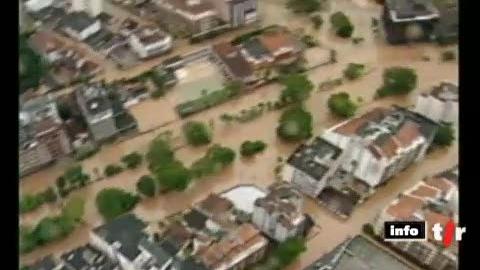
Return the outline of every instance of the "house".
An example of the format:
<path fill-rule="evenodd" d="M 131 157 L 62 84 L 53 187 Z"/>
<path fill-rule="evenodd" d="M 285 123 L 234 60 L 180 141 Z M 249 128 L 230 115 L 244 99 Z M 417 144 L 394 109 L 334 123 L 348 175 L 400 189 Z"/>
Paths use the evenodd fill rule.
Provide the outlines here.
<path fill-rule="evenodd" d="M 148 91 L 147 87 L 143 82 L 137 81 L 139 82 L 127 82 L 118 86 L 118 92 L 120 100 L 126 108 L 127 108 L 136 104 L 137 104 L 143 100 L 147 99 L 150 95 Z"/>
<path fill-rule="evenodd" d="M 304 49 L 302 43 L 289 32 L 287 31 L 278 30 L 276 31 L 268 31 L 264 33 L 258 37 L 259 41 L 262 45 L 268 52 L 271 57 L 273 57 L 276 65 L 287 65 L 297 61 Z"/>
<path fill-rule="evenodd" d="M 64 263 L 67 269 L 74 270 L 94 269 L 113 270 L 121 270 L 116 262 L 115 262 L 101 252 L 101 251 L 89 244 L 87 244 L 65 253 L 60 257 Z"/>
<path fill-rule="evenodd" d="M 414 110 L 418 113 L 434 121 L 439 122 L 443 122 L 457 124 L 458 122 L 458 112 L 459 108 L 458 99 L 458 87 L 456 84 L 448 82 L 443 82 L 438 85 L 434 87 L 429 93 L 424 93 L 418 96 Z"/>
<path fill-rule="evenodd" d="M 214 7 L 209 1 L 203 0 L 155 0 L 154 2 L 158 9 L 162 22 L 170 28 L 173 28 L 174 32 L 181 32 L 191 34 L 199 34 L 208 32 L 215 28 L 218 24 L 218 14 Z"/>
<path fill-rule="evenodd" d="M 71 153 L 72 149 L 71 143 L 62 120 L 59 116 L 56 104 L 50 97 L 39 97 L 24 102 L 21 106 L 21 110 L 19 114 L 20 125 L 19 130 L 19 164 L 20 176 L 32 172 L 54 161 Z"/>
<path fill-rule="evenodd" d="M 92 17 L 84 11 L 78 12 L 72 12 L 65 15 L 60 22 L 60 26 L 61 30 L 70 36 L 80 41 L 83 41 L 101 30 L 101 25 L 100 20 Z"/>
<path fill-rule="evenodd" d="M 304 230 L 305 216 L 303 213 L 303 198 L 300 192 L 296 190 L 293 186 L 285 182 L 279 182 L 270 186 L 266 197 L 259 198 L 255 201 L 253 214 L 252 217 L 252 223 L 264 233 L 277 241 L 282 242 L 289 238 L 304 235 Z"/>
<path fill-rule="evenodd" d="M 458 1 L 456 0 L 449 0 L 445 1 L 437 1 L 435 2 L 440 13 L 440 18 L 438 22 L 435 27 L 433 35 L 440 44 L 449 44 L 458 42 L 459 22 L 458 23 L 459 18 Z"/>
<path fill-rule="evenodd" d="M 233 46 L 227 42 L 222 42 L 212 46 L 212 50 L 215 62 L 221 67 L 224 74 L 228 79 L 233 80 L 237 80 L 242 82 L 247 85 L 253 84 L 258 80 L 255 75 L 252 67 L 246 60 L 240 52 L 239 48 Z"/>
<path fill-rule="evenodd" d="M 236 269 L 241 270 L 246 268 L 259 261 L 264 257 L 266 249 L 268 245 L 268 240 L 260 234 L 260 233 L 252 224 L 244 223 L 217 242 L 211 245 L 200 254 L 197 255 L 203 265 L 208 269 L 213 270 Z"/>
<path fill-rule="evenodd" d="M 427 226 L 427 241 L 403 242 L 391 242 L 392 246 L 399 251 L 408 255 L 429 268 L 442 270 L 453 269 L 458 269 L 458 246 L 456 242 L 451 246 L 447 248 L 443 248 L 443 244 L 437 241 L 433 238 L 432 225 L 439 223 L 444 226 L 452 219 L 458 222 L 458 187 L 456 183 L 448 178 L 444 177 L 445 173 L 441 173 L 431 177 L 426 178 L 401 194 L 380 212 L 373 222 L 374 233 L 382 238 L 384 227 L 384 221 L 405 220 L 422 220 L 426 221 Z"/>
<path fill-rule="evenodd" d="M 145 27 L 141 27 L 133 32 L 129 37 L 129 44 L 134 52 L 142 59 L 160 55 L 165 53 L 169 51 L 172 47 L 172 37 L 166 34 L 157 28 L 149 26 Z"/>
<path fill-rule="evenodd" d="M 76 100 L 82 114 L 86 121 L 90 133 L 95 141 L 100 142 L 113 137 L 123 132 L 136 129 L 137 125 L 135 120 L 123 107 L 120 101 L 113 95 L 109 95 L 106 87 L 100 83 L 92 83 L 80 87 L 75 90 L 75 94 Z"/>
<path fill-rule="evenodd" d="M 437 23 L 440 17 L 440 13 L 437 7 L 434 5 L 432 0 L 386 0 L 384 5 L 383 18 L 387 41 L 393 44 L 403 43 L 416 40 L 427 40 L 431 38 Z"/>

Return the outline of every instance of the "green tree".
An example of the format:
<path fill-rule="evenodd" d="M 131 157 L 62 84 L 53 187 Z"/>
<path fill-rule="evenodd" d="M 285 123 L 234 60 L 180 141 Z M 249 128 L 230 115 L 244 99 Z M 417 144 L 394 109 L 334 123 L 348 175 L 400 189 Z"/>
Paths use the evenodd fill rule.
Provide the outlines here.
<path fill-rule="evenodd" d="M 156 192 L 156 188 L 155 181 L 151 176 L 145 175 L 138 180 L 138 181 L 136 185 L 137 192 L 144 195 L 148 197 L 152 197 L 154 196 Z"/>
<path fill-rule="evenodd" d="M 136 152 L 133 152 L 129 154 L 124 156 L 121 160 L 124 165 L 128 168 L 130 169 L 134 169 L 138 167 L 142 162 L 143 161 L 143 157 L 140 153 Z"/>
<path fill-rule="evenodd" d="M 57 199 L 57 195 L 52 187 L 50 187 L 43 192 L 41 194 L 42 197 L 44 202 L 52 203 L 56 201 Z"/>
<path fill-rule="evenodd" d="M 110 164 L 105 167 L 104 172 L 105 176 L 110 177 L 118 174 L 122 172 L 123 170 L 124 169 L 120 166 L 114 164 Z"/>
<path fill-rule="evenodd" d="M 381 97 L 393 95 L 398 95 L 407 94 L 417 87 L 418 80 L 417 75 L 414 69 L 403 67 L 392 67 L 386 69 L 383 74 L 383 85 L 377 91 L 377 96 Z"/>
<path fill-rule="evenodd" d="M 57 217 L 47 217 L 43 219 L 37 224 L 37 225 L 34 230 L 33 233 L 38 240 L 39 244 L 43 245 L 43 244 L 60 239 L 64 234 L 65 233 L 63 229 L 60 225 L 58 221 L 60 219 Z"/>
<path fill-rule="evenodd" d="M 313 123 L 312 117 L 310 113 L 299 106 L 288 110 L 283 113 L 280 119 L 279 124 L 277 128 L 277 134 L 283 139 L 289 141 L 297 141 L 306 139 L 312 136 L 312 121 Z"/>
<path fill-rule="evenodd" d="M 39 242 L 35 234 L 33 234 L 32 230 L 29 228 L 22 226 L 20 228 L 19 247 L 20 253 L 24 254 L 30 252 L 36 248 L 39 244 Z"/>
<path fill-rule="evenodd" d="M 182 128 L 184 135 L 186 138 L 188 143 L 193 146 L 198 146 L 208 144 L 211 142 L 212 138 L 212 133 L 209 127 L 205 124 L 201 122 L 197 121 L 189 121 L 184 124 Z"/>
<path fill-rule="evenodd" d="M 357 105 L 351 100 L 349 94 L 345 92 L 340 92 L 342 93 L 333 94 L 329 97 L 328 102 L 328 106 L 331 112 L 338 116 L 343 117 L 352 117 L 355 113 L 357 109 Z"/>
<path fill-rule="evenodd" d="M 67 219 L 71 220 L 73 222 L 79 222 L 83 216 L 84 214 L 84 207 L 85 203 L 84 199 L 83 199 L 79 197 L 72 197 L 65 205 L 63 209 L 62 210 L 62 216 Z"/>
<path fill-rule="evenodd" d="M 442 123 L 436 133 L 434 139 L 434 144 L 441 146 L 450 146 L 453 142 L 455 139 L 455 131 L 452 124 L 450 123 Z"/>
<path fill-rule="evenodd" d="M 344 69 L 343 73 L 344 77 L 350 80 L 354 80 L 362 76 L 365 72 L 365 65 L 363 64 L 353 63 L 349 63 L 347 67 Z"/>
<path fill-rule="evenodd" d="M 20 35 L 19 40 L 19 64 L 21 68 L 20 71 L 19 78 L 20 86 L 19 84 L 20 93 L 22 93 L 29 89 L 38 87 L 42 79 L 48 70 L 48 66 L 41 56 L 31 49 L 28 44 L 28 35 Z"/>
<path fill-rule="evenodd" d="M 79 187 L 85 186 L 86 183 L 90 180 L 90 176 L 87 174 L 83 172 L 83 169 L 81 165 L 74 165 L 66 170 L 63 176 L 66 182 L 67 183 L 71 186 L 76 187 L 81 186 Z"/>
<path fill-rule="evenodd" d="M 96 199 L 96 205 L 99 212 L 103 217 L 104 219 L 108 221 L 133 209 L 139 201 L 139 197 L 133 194 L 117 188 L 107 188 L 102 190 L 97 194 Z"/>
<path fill-rule="evenodd" d="M 264 150 L 267 146 L 267 144 L 262 141 L 258 140 L 256 141 L 246 141 L 241 144 L 240 151 L 241 155 L 246 157 L 251 156 L 257 153 L 264 151 Z"/>
<path fill-rule="evenodd" d="M 156 138 L 151 143 L 149 149 L 147 153 L 146 158 L 149 163 L 149 168 L 152 172 L 158 167 L 160 167 L 170 163 L 174 160 L 174 153 L 171 148 L 168 142 L 164 139 Z"/>
<path fill-rule="evenodd" d="M 349 18 L 342 12 L 338 11 L 338 12 L 333 13 L 330 18 L 330 21 L 335 31 L 337 36 L 344 38 L 348 38 L 351 37 L 354 31 L 354 26 L 351 22 Z"/>
<path fill-rule="evenodd" d="M 320 28 L 323 24 L 323 19 L 320 14 L 317 14 L 313 16 L 312 15 L 311 20 L 314 26 L 314 29 L 320 29 Z"/>
<path fill-rule="evenodd" d="M 167 165 L 160 167 L 156 168 L 153 173 L 158 182 L 160 188 L 164 190 L 174 190 L 181 191 L 187 188 L 191 181 L 191 176 L 189 171 L 181 162 L 177 161 L 172 161 Z"/>
<path fill-rule="evenodd" d="M 22 196 L 19 206 L 20 213 L 24 213 L 32 211 L 36 209 L 41 206 L 44 202 L 42 196 L 35 195 L 29 194 L 25 194 L 27 195 Z"/>
<path fill-rule="evenodd" d="M 219 145 L 212 145 L 207 152 L 204 157 L 201 158 L 193 163 L 190 169 L 193 176 L 199 178 L 217 173 L 230 164 L 234 161 L 235 157 L 235 151 L 227 147 L 223 147 Z"/>
<path fill-rule="evenodd" d="M 311 13 L 317 11 L 318 11 L 322 8 L 322 4 L 320 0 L 288 0 L 287 3 L 287 8 L 291 9 L 294 13 Z"/>
<path fill-rule="evenodd" d="M 291 263 L 296 259 L 297 259 L 300 254 L 306 250 L 305 242 L 306 241 L 300 238 L 291 238 L 279 244 L 279 246 L 275 249 L 273 253 L 276 258 L 280 261 L 281 265 L 285 266 Z"/>
<path fill-rule="evenodd" d="M 280 83 L 285 87 L 281 94 L 280 101 L 288 104 L 293 103 L 302 102 L 306 100 L 310 97 L 310 93 L 314 87 L 313 83 L 309 80 L 307 76 L 303 74 L 293 74 L 291 75 L 287 75 L 281 78 Z"/>

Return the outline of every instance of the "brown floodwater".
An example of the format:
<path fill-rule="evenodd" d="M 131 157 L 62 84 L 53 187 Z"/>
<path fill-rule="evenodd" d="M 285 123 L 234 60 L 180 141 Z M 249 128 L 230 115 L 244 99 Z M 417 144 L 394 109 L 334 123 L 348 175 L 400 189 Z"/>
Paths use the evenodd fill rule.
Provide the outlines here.
<path fill-rule="evenodd" d="M 344 91 L 350 94 L 355 100 L 359 97 L 363 98 L 358 114 L 379 106 L 389 106 L 395 104 L 407 106 L 413 104 L 416 96 L 443 80 L 458 81 L 458 63 L 441 63 L 439 54 L 444 50 L 433 45 L 419 44 L 412 46 L 389 46 L 382 40 L 373 36 L 369 27 L 372 16 L 378 16 L 380 8 L 368 2 L 359 0 L 353 1 L 337 0 L 332 3 L 331 10 L 341 9 L 351 16 L 357 29 L 365 39 L 364 43 L 357 45 L 333 37 L 328 30 L 329 24 L 324 15 L 325 23 L 320 31 L 315 32 L 325 48 L 335 48 L 338 52 L 338 63 L 313 70 L 307 74 L 317 84 L 328 79 L 339 77 L 347 64 L 351 62 L 365 63 L 372 69 L 370 73 L 357 81 L 346 83 L 332 90 L 319 92 L 315 90 L 305 106 L 313 113 L 315 134 L 342 120 L 331 116 L 326 105 L 328 97 L 333 93 Z M 218 192 L 240 183 L 252 183 L 265 187 L 275 181 L 273 171 L 279 157 L 287 158 L 297 144 L 285 144 L 277 139 L 275 132 L 280 112 L 270 112 L 249 123 L 227 125 L 217 119 L 224 113 L 236 113 L 258 103 L 276 99 L 281 90 L 280 85 L 272 84 L 258 89 L 252 93 L 188 118 L 205 121 L 214 120 L 214 142 L 237 149 L 243 141 L 257 139 L 264 141 L 269 145 L 265 152 L 251 159 L 237 159 L 233 165 L 218 175 L 195 181 L 184 193 L 174 192 L 143 201 L 133 212 L 148 221 L 159 220 L 170 214 L 184 209 L 213 192 Z M 347 236 L 358 234 L 363 224 L 371 220 L 376 213 L 399 193 L 427 175 L 433 174 L 456 164 L 458 160 L 458 144 L 447 149 L 435 152 L 426 159 L 400 174 L 357 209 L 349 220 L 341 221 L 324 208 L 316 205 L 313 201 L 307 200 L 305 209 L 322 228 L 319 234 L 308 242 L 308 249 L 290 269 L 301 269 L 344 240 Z M 174 131 L 175 145 L 181 147 L 176 154 L 187 166 L 204 154 L 207 147 L 185 147 L 185 142 L 181 135 L 181 126 L 185 121 L 178 118 L 174 110 L 175 105 L 168 93 L 165 98 L 145 101 L 129 109 L 138 120 L 141 134 L 103 147 L 101 152 L 82 163 L 86 171 L 91 172 L 95 167 L 101 170 L 108 164 L 119 162 L 121 156 L 134 151 L 146 152 L 150 141 L 158 134 L 167 130 Z M 75 192 L 71 196 L 83 196 L 86 200 L 85 225 L 63 240 L 47 245 L 21 257 L 22 262 L 31 262 L 49 254 L 58 254 L 88 241 L 88 229 L 103 223 L 94 205 L 96 193 L 106 187 L 118 187 L 134 192 L 137 179 L 148 172 L 144 166 L 133 171 L 126 171 L 114 177 L 97 182 Z M 380 85 L 383 69 L 391 66 L 409 66 L 417 71 L 419 81 L 417 89 L 408 96 L 373 100 L 374 93 Z M 65 160 L 21 179 L 20 185 L 22 193 L 37 192 L 52 184 L 70 162 Z M 281 1 L 266 0 L 259 3 L 264 25 L 289 19 L 289 26 L 304 25 L 308 20 L 292 15 L 284 9 Z M 43 206 L 36 211 L 21 216 L 21 224 L 35 224 L 41 218 L 58 210 L 59 206 Z M 428 54 L 432 60 L 428 63 L 421 59 Z"/>

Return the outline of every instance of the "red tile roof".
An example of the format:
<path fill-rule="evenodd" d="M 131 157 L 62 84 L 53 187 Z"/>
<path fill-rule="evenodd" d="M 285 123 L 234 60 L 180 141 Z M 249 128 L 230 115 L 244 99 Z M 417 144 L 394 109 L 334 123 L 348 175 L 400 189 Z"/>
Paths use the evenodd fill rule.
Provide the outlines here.
<path fill-rule="evenodd" d="M 425 202 L 421 199 L 413 197 L 408 195 L 403 195 L 405 196 L 400 197 L 396 203 L 395 204 L 391 204 L 387 209 L 387 213 L 395 218 L 395 219 L 402 220 L 411 218 L 414 213 L 422 208 Z"/>

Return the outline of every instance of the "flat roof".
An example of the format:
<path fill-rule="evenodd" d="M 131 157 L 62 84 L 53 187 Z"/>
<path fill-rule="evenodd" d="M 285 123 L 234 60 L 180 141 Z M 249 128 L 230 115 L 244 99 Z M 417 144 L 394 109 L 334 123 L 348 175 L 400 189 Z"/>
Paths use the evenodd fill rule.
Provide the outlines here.
<path fill-rule="evenodd" d="M 258 198 L 262 198 L 266 196 L 266 192 L 259 188 L 253 185 L 239 185 L 228 190 L 220 194 L 220 196 L 227 199 L 231 201 L 236 209 L 240 210 L 249 214 L 253 212 L 254 203 Z"/>

